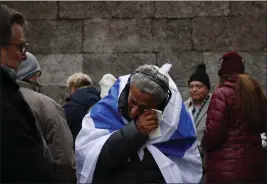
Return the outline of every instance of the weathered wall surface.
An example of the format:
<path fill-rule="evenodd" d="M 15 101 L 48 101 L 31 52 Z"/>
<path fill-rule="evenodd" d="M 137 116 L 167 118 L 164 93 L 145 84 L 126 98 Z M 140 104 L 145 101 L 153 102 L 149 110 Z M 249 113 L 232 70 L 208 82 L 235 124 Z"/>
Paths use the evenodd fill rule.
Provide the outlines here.
<path fill-rule="evenodd" d="M 228 2 L 223 2 L 1 2 L 23 13 L 29 21 L 26 35 L 29 46 L 29 51 L 36 55 L 43 69 L 43 74 L 41 81 L 45 86 L 46 93 L 62 104 L 66 94 L 65 83 L 68 76 L 75 72 L 84 72 L 90 75 L 97 84 L 104 73 L 111 73 L 117 76 L 130 73 L 141 64 L 162 64 L 167 60 L 173 64 L 171 74 L 184 98 L 188 97 L 187 81 L 195 66 L 199 63 L 203 62 L 207 64 L 207 70 L 214 88 L 218 80 L 217 73 L 217 62 L 223 53 L 233 49 L 240 52 L 247 62 L 247 72 L 252 74 L 260 83 L 266 89 L 266 2 Z"/>

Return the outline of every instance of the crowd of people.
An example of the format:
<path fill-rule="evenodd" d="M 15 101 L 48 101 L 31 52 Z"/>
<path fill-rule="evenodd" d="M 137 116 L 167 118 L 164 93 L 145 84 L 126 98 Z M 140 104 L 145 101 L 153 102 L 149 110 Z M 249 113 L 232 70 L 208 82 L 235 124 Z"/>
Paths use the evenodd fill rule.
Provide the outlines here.
<path fill-rule="evenodd" d="M 31 183 L 266 183 L 266 139 L 267 99 L 260 85 L 251 75 L 245 73 L 246 67 L 245 59 L 238 53 L 234 51 L 227 52 L 217 61 L 219 81 L 214 91 L 211 90 L 211 83 L 204 63 L 199 64 L 192 73 L 188 81 L 189 99 L 182 99 L 179 89 L 169 74 L 172 65 L 167 63 L 162 66 L 143 64 L 129 74 L 122 76 L 107 74 L 98 82 L 100 90 L 96 88 L 91 78 L 86 73 L 75 73 L 65 80 L 69 94 L 66 100 L 66 104 L 62 106 L 49 97 L 43 94 L 42 85 L 38 82 L 42 74 L 42 69 L 36 57 L 28 51 L 28 46 L 24 34 L 25 17 L 18 12 L 4 5 L 0 5 L 1 113 L 1 183 L 18 183 L 22 182 Z"/>

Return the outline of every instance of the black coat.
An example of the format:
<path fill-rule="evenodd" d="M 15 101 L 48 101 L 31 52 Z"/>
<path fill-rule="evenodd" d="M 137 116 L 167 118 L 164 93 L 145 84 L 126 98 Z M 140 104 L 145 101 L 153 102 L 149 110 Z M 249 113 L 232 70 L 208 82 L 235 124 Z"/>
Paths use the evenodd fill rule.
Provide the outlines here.
<path fill-rule="evenodd" d="M 141 162 L 137 153 L 140 148 L 144 145 L 148 137 L 141 134 L 137 129 L 135 123 L 128 123 L 127 125 L 112 134 L 103 146 L 98 159 L 95 170 L 93 180 L 93 184 L 98 183 L 161 183 L 165 183 L 163 176 L 154 159 L 150 152 L 145 148 L 144 151 L 144 156 Z M 119 108 L 122 116 L 130 121 L 128 114 L 128 106 L 127 102 L 128 96 L 128 90 L 126 86 L 121 95 L 119 101 Z"/>
<path fill-rule="evenodd" d="M 82 127 L 82 121 L 84 117 L 88 112 L 92 105 L 96 104 L 100 99 L 100 95 L 98 91 L 94 88 L 92 87 L 88 87 L 86 88 L 80 88 L 75 91 L 68 99 L 68 103 L 63 106 L 66 115 L 67 121 L 71 131 L 74 141 Z"/>
<path fill-rule="evenodd" d="M 34 117 L 28 105 L 23 98 L 19 90 L 19 87 L 13 79 L 1 68 L 0 74 L 1 76 L 1 143 L 1 183 L 15 182 L 20 183 L 24 182 L 29 183 L 36 183 L 40 182 L 45 183 L 55 181 L 55 170 L 54 165 L 45 158 L 44 155 L 41 136 L 36 126 Z"/>

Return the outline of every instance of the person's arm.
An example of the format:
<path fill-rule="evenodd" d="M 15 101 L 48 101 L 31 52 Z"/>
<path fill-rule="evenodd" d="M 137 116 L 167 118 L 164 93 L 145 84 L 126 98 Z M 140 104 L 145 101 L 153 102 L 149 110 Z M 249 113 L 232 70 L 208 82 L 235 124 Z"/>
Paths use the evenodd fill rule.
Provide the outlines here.
<path fill-rule="evenodd" d="M 226 129 L 225 126 L 226 126 L 223 122 L 224 117 L 227 110 L 227 106 L 226 99 L 224 95 L 220 89 L 217 89 L 212 96 L 211 99 L 208 110 L 207 114 L 206 125 L 206 129 L 205 129 L 203 138 L 201 144 L 205 151 L 209 151 L 212 150 L 221 145 L 225 138 Z"/>
<path fill-rule="evenodd" d="M 46 123 L 47 126 L 46 139 L 48 142 L 48 146 L 52 152 L 56 166 L 56 170 L 58 178 L 63 182 L 74 181 L 75 179 L 75 158 L 73 148 L 73 138 L 69 128 L 66 120 L 64 111 L 62 107 L 55 102 L 47 100 L 43 107 L 45 114 L 47 122 Z"/>
<path fill-rule="evenodd" d="M 25 120 L 24 116 L 9 104 L 2 101 L 1 108 L 1 162 L 2 171 L 1 178 L 1 182 L 12 182 L 19 183 L 23 182 L 32 183 L 36 183 L 40 182 L 44 183 L 55 182 L 55 169 L 53 164 L 51 163 L 44 157 L 42 148 L 40 142 L 39 144 L 33 135 L 37 133 L 34 129 L 30 123 Z"/>
<path fill-rule="evenodd" d="M 52 102 L 53 101 L 48 102 L 47 100 L 47 102 L 43 107 L 44 112 L 46 116 L 46 140 L 48 141 L 48 145 L 52 152 L 54 156 L 54 159 L 55 163 L 59 164 L 63 164 L 68 166 L 72 168 L 75 164 L 75 161 L 73 147 L 73 138 L 69 128 L 66 120 L 64 111 L 62 107 L 57 104 Z"/>
<path fill-rule="evenodd" d="M 144 144 L 148 137 L 142 134 L 137 130 L 136 126 L 133 122 L 126 125 L 118 131 L 114 132 L 106 142 L 103 147 L 99 156 L 98 160 L 94 174 L 94 179 L 97 179 L 109 174 L 111 172 L 116 170 L 116 168 L 122 164 L 124 164 L 131 155 L 136 154 L 140 147 Z"/>
<path fill-rule="evenodd" d="M 77 105 L 79 104 L 75 104 L 72 102 L 70 102 L 64 106 L 64 109 L 68 125 L 69 125 L 70 130 L 72 134 L 73 140 L 75 143 L 76 138 L 82 127 L 82 121 L 85 115 L 87 114 L 88 110 L 88 109 L 83 106 Z"/>

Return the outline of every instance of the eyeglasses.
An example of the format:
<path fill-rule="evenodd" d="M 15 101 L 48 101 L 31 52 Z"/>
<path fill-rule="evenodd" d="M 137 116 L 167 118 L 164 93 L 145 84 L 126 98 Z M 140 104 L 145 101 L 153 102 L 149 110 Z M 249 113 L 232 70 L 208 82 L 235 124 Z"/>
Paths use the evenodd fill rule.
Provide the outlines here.
<path fill-rule="evenodd" d="M 39 78 L 41 75 L 42 74 L 41 71 L 37 71 L 27 76 L 27 78 L 30 78 L 36 76 Z"/>
<path fill-rule="evenodd" d="M 41 71 L 37 71 L 36 74 L 37 77 L 39 78 L 41 75 L 42 74 Z"/>
<path fill-rule="evenodd" d="M 198 90 L 202 88 L 203 87 L 205 86 L 202 84 L 197 84 L 195 85 L 189 85 L 189 89 L 191 90 L 195 88 Z"/>
<path fill-rule="evenodd" d="M 26 54 L 27 49 L 28 47 L 28 43 L 24 42 L 26 43 L 19 44 L 9 43 L 2 43 L 0 44 L 7 45 L 14 45 L 19 46 L 20 51 L 22 55 Z"/>

